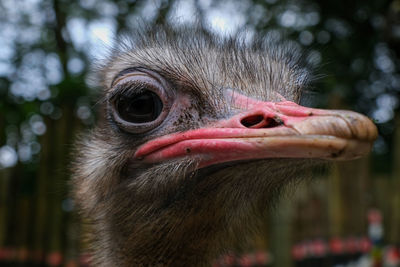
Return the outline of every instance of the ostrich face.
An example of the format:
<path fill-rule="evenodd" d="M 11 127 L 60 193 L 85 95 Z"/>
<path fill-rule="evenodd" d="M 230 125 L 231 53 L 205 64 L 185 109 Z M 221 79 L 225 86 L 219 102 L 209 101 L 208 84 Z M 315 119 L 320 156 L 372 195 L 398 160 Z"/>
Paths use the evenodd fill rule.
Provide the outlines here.
<path fill-rule="evenodd" d="M 118 233 L 114 239 L 109 234 L 102 239 L 112 240 L 128 251 L 121 254 L 134 255 L 132 244 L 147 243 L 138 237 L 138 229 L 143 232 L 161 225 L 160 229 L 178 228 L 188 236 L 191 229 L 212 227 L 215 231 L 206 232 L 213 233 L 227 224 L 240 226 L 250 212 L 264 205 L 269 195 L 281 187 L 285 181 L 318 160 L 341 160 L 357 158 L 367 153 L 377 134 L 375 125 L 365 116 L 349 111 L 331 111 L 298 106 L 301 91 L 308 81 L 308 73 L 301 63 L 301 56 L 292 46 L 263 41 L 248 46 L 237 40 L 220 40 L 196 30 L 160 30 L 137 37 L 136 42 L 116 51 L 99 70 L 104 90 L 104 115 L 95 129 L 83 139 L 76 166 L 74 181 L 76 198 L 88 216 L 96 221 L 107 221 L 106 233 Z M 177 231 L 164 230 L 172 235 L 166 239 L 172 244 Z M 214 240 L 208 233 L 197 239 Z"/>
<path fill-rule="evenodd" d="M 125 159 L 119 164 L 122 169 L 140 169 L 170 165 L 177 169 L 177 165 L 186 172 L 209 167 L 217 164 L 258 159 L 292 158 L 332 159 L 339 160 L 356 158 L 367 153 L 376 135 L 376 128 L 366 117 L 350 111 L 334 111 L 306 108 L 293 103 L 299 101 L 301 91 L 308 81 L 308 73 L 301 63 L 301 55 L 290 46 L 265 41 L 248 48 L 237 40 L 219 41 L 198 32 L 169 32 L 159 31 L 139 40 L 136 44 L 114 54 L 102 69 L 106 107 L 107 123 L 101 126 L 101 131 L 108 131 L 107 139 L 119 148 L 113 157 L 104 159 L 105 166 L 116 166 L 106 162 L 122 155 Z"/>

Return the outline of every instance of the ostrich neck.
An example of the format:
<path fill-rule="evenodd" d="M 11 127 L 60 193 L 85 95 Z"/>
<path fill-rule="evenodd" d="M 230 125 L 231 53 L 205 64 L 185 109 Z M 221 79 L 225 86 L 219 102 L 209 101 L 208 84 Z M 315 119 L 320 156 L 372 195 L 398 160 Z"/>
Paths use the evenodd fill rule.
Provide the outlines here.
<path fill-rule="evenodd" d="M 117 247 L 121 248 L 117 257 L 124 260 L 121 266 L 133 266 L 140 265 L 151 266 L 155 265 L 176 266 L 209 266 L 211 260 L 219 254 L 215 253 L 220 250 L 221 240 L 226 240 L 226 215 L 215 206 L 211 211 L 210 209 L 204 210 L 189 203 L 180 203 L 171 206 L 161 211 L 141 216 L 140 213 L 136 213 L 135 218 L 131 218 L 135 223 L 120 227 L 117 225 L 110 233 L 119 233 L 111 237 L 117 243 L 112 247 Z"/>
<path fill-rule="evenodd" d="M 210 173 L 206 176 L 189 177 L 182 183 L 175 184 L 169 183 L 171 190 L 164 192 L 158 188 L 150 197 L 147 193 L 155 191 L 149 190 L 134 197 L 131 191 L 121 190 L 122 194 L 115 194 L 115 199 L 110 199 L 111 203 L 105 203 L 104 207 L 110 207 L 97 221 L 107 221 L 107 230 L 103 233 L 100 228 L 97 233 L 104 236 L 97 237 L 98 243 L 108 244 L 106 248 L 96 249 L 100 252 L 107 250 L 112 262 L 103 266 L 119 266 L 210 266 L 211 262 L 225 250 L 232 248 L 232 244 L 238 244 L 237 237 L 241 237 L 240 241 L 250 233 L 254 234 L 254 230 L 259 229 L 263 211 L 271 199 L 275 197 L 282 185 L 282 178 L 276 178 L 270 172 L 269 179 L 261 176 L 251 176 L 246 172 L 254 170 L 254 163 L 248 163 L 245 168 L 239 165 L 220 172 Z M 282 166 L 272 168 L 270 164 L 263 164 L 259 171 L 263 173 L 274 171 L 281 176 L 280 170 Z"/>

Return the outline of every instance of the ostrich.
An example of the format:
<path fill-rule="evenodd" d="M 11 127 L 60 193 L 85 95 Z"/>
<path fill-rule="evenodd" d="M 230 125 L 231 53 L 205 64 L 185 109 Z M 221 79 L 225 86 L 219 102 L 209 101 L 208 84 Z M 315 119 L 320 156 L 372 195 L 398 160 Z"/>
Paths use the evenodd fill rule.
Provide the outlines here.
<path fill-rule="evenodd" d="M 94 266 L 209 266 L 211 261 L 233 242 L 239 241 L 256 231 L 265 209 L 275 198 L 283 186 L 299 179 L 299 175 L 311 167 L 329 160 L 350 160 L 367 154 L 377 135 L 376 127 L 367 117 L 351 111 L 313 109 L 299 105 L 301 92 L 311 78 L 300 54 L 292 45 L 261 39 L 248 43 L 237 37 L 222 39 L 205 33 L 198 29 L 173 29 L 165 27 L 135 34 L 133 39 L 112 50 L 109 57 L 100 64 L 98 71 L 102 92 L 100 118 L 96 127 L 82 136 L 77 144 L 78 152 L 73 168 L 73 194 L 84 218 L 90 222 L 90 236 Z"/>

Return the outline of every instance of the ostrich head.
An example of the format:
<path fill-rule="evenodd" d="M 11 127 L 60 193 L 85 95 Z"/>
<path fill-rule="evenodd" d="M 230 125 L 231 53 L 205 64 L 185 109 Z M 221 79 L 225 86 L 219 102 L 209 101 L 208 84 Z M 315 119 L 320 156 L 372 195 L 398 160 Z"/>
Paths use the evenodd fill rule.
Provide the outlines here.
<path fill-rule="evenodd" d="M 298 105 L 302 89 L 307 85 L 310 76 L 301 61 L 301 54 L 289 45 L 263 40 L 245 43 L 236 38 L 222 39 L 208 35 L 197 29 L 160 29 L 134 35 L 134 39 L 113 50 L 97 72 L 103 88 L 99 123 L 93 130 L 85 134 L 77 144 L 78 154 L 74 167 L 73 194 L 84 216 L 91 224 L 93 256 L 96 266 L 130 266 L 143 265 L 200 266 L 209 264 L 210 260 L 235 240 L 246 236 L 257 228 L 258 219 L 280 188 L 317 163 L 324 161 L 353 159 L 367 154 L 378 132 L 372 122 L 364 116 L 350 111 L 312 109 Z"/>

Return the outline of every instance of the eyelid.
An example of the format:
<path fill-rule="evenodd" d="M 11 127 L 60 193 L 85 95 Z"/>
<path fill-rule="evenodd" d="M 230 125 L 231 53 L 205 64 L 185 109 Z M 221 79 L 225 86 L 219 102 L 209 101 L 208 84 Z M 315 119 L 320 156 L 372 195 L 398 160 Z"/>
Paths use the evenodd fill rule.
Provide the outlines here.
<path fill-rule="evenodd" d="M 111 88 L 115 85 L 115 81 L 120 79 L 120 78 L 124 76 L 128 73 L 136 72 L 137 70 L 137 68 L 136 68 L 130 67 L 132 68 L 127 68 L 121 71 L 116 75 L 115 76 L 111 82 L 110 86 Z"/>
<path fill-rule="evenodd" d="M 147 76 L 154 79 L 163 86 L 165 87 L 164 79 L 160 75 L 153 71 L 141 68 L 135 68 L 131 67 L 123 70 L 116 75 L 111 84 L 111 88 L 118 84 L 120 81 L 130 76 Z"/>
<path fill-rule="evenodd" d="M 119 73 L 124 75 L 119 76 L 117 75 L 114 81 L 110 91 L 108 95 L 109 100 L 113 99 L 116 95 L 120 94 L 125 91 L 132 89 L 134 89 L 135 85 L 146 84 L 148 89 L 156 93 L 163 99 L 169 99 L 174 93 L 167 81 L 163 77 L 157 73 L 151 70 L 134 68 L 130 68 L 124 70 Z M 126 72 L 130 70 L 132 72 Z"/>
<path fill-rule="evenodd" d="M 109 99 L 111 99 L 115 96 L 124 92 L 129 91 L 136 91 L 135 89 L 141 88 L 145 88 L 158 94 L 161 96 L 166 96 L 166 89 L 165 85 L 158 80 L 151 76 L 145 74 L 139 73 L 133 73 L 122 77 L 116 81 L 117 82 L 113 87 L 109 94 Z"/>
<path fill-rule="evenodd" d="M 129 73 L 116 78 L 113 82 L 112 87 L 116 86 L 121 81 L 125 80 L 127 78 L 135 76 L 143 76 L 143 74 L 142 73 L 134 72 L 133 73 Z"/>

